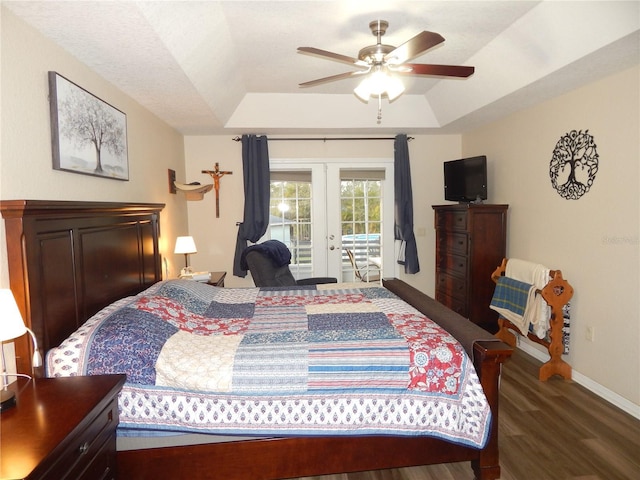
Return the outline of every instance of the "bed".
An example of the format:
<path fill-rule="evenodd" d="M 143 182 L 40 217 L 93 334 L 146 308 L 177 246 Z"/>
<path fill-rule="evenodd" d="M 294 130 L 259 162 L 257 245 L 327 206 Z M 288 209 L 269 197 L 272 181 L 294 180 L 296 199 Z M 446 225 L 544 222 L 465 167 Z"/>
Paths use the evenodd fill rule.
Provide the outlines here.
<path fill-rule="evenodd" d="M 69 336 L 104 312 L 104 308 L 127 297 L 138 298 L 163 287 L 159 246 L 160 230 L 159 217 L 163 204 L 135 204 L 15 200 L 0 202 L 0 209 L 5 220 L 10 284 L 27 324 L 33 329 L 44 352 L 61 345 Z M 376 294 L 402 299 L 407 305 L 433 320 L 458 340 L 475 367 L 491 416 L 481 448 L 468 443 L 421 435 L 390 434 L 363 430 L 355 434 L 297 431 L 293 434 L 276 436 L 278 430 L 230 441 L 149 448 L 118 451 L 118 474 L 123 478 L 177 478 L 274 479 L 440 463 L 470 461 L 476 477 L 482 480 L 497 479 L 500 474 L 498 450 L 498 388 L 501 365 L 511 354 L 511 348 L 399 279 L 383 280 L 384 291 Z M 20 372 L 30 373 L 30 347 L 25 340 L 16 344 L 17 367 Z"/>

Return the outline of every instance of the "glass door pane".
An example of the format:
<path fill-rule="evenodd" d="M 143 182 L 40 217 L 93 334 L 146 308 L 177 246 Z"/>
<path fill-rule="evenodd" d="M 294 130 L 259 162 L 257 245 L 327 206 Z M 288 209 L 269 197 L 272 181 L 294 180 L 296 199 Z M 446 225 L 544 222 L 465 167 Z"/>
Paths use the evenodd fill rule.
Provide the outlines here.
<path fill-rule="evenodd" d="M 389 276 L 395 275 L 394 262 L 393 217 L 393 162 L 362 161 L 353 163 L 339 162 L 328 165 L 327 172 L 328 195 L 327 200 L 329 243 L 329 274 L 344 282 L 380 282 L 385 273 Z"/>
<path fill-rule="evenodd" d="M 282 241 L 289 249 L 292 255 L 290 269 L 296 279 L 327 275 L 326 244 L 325 186 L 324 171 L 321 165 L 307 164 L 303 166 L 286 162 L 281 165 L 277 162 L 272 162 L 270 188 L 270 215 L 269 228 L 262 241 L 269 238 Z"/>
<path fill-rule="evenodd" d="M 295 278 L 302 278 L 311 276 L 313 272 L 311 245 L 312 234 L 311 225 L 311 196 L 312 188 L 310 175 L 308 180 L 295 180 L 285 181 L 271 180 L 269 235 L 271 239 L 279 240 L 286 244 L 291 252 L 292 256 L 290 268 Z"/>
<path fill-rule="evenodd" d="M 341 172 L 341 225 L 342 257 L 342 275 L 343 281 L 356 281 L 375 282 L 381 280 L 381 270 L 382 248 L 381 242 L 382 220 L 382 179 L 367 179 L 363 174 Z"/>
<path fill-rule="evenodd" d="M 393 163 L 389 161 L 328 160 L 323 163 L 284 159 L 271 159 L 270 226 L 263 240 L 270 238 L 280 240 L 288 246 L 292 254 L 291 271 L 296 279 L 323 276 L 336 277 L 339 282 L 363 281 L 378 282 L 384 275 L 395 276 L 393 228 Z M 353 256 L 353 264 L 349 256 L 350 251 Z"/>

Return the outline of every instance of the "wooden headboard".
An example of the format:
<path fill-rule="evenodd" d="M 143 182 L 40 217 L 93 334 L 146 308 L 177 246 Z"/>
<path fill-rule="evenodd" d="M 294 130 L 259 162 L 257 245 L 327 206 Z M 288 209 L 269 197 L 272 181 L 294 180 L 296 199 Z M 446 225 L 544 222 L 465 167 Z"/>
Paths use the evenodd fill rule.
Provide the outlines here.
<path fill-rule="evenodd" d="M 50 348 L 58 345 L 97 311 L 119 298 L 138 293 L 161 279 L 161 265 L 159 247 L 159 216 L 164 204 L 23 200 L 0 201 L 0 210 L 5 222 L 10 285 L 27 326 L 33 330 L 43 354 Z M 31 364 L 32 348 L 27 335 L 15 341 L 17 372 L 42 376 L 43 370 L 32 372 Z"/>

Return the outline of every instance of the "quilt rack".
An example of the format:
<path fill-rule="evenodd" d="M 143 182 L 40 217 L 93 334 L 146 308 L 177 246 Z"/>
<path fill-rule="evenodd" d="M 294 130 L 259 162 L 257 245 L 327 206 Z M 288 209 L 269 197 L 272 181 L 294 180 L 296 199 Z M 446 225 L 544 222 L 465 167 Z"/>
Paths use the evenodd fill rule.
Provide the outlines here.
<path fill-rule="evenodd" d="M 560 270 L 549 270 L 550 281 L 541 289 L 536 289 L 536 293 L 541 295 L 551 309 L 548 334 L 543 340 L 530 331 L 527 336 L 530 340 L 547 348 L 550 358 L 547 362 L 542 365 L 539 371 L 539 380 L 544 381 L 554 375 L 560 375 L 566 380 L 571 380 L 572 367 L 561 358 L 564 350 L 563 337 L 563 329 L 564 325 L 563 308 L 573 296 L 573 287 L 564 279 Z M 499 339 L 513 347 L 516 347 L 516 337 L 510 330 L 520 332 L 518 328 L 508 320 L 501 317 L 498 319 L 499 331 L 495 334 Z M 505 275 L 508 259 L 504 258 L 501 263 L 491 275 L 492 280 L 497 284 L 498 278 Z"/>

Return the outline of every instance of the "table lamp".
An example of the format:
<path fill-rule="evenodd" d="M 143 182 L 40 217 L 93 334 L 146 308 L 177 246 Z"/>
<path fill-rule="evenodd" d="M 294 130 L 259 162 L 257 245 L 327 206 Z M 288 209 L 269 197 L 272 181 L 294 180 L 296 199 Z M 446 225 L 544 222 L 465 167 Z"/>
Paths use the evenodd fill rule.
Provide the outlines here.
<path fill-rule="evenodd" d="M 176 242 L 174 253 L 177 254 L 185 254 L 185 267 L 181 271 L 180 276 L 187 276 L 192 273 L 192 269 L 188 266 L 188 255 L 191 254 L 197 253 L 196 245 L 192 236 L 178 236 Z"/>
<path fill-rule="evenodd" d="M 0 347 L 2 347 L 2 342 L 18 338 L 28 332 L 31 336 L 34 347 L 34 352 L 32 362 L 32 367 L 34 368 L 42 366 L 42 358 L 38 348 L 36 339 L 34 333 L 29 329 L 25 325 L 13 295 L 10 289 L 0 289 Z M 1 412 L 16 405 L 15 392 L 7 390 L 8 382 L 8 377 L 13 375 L 7 373 L 4 352 L 4 348 L 2 348 L 2 363 L 3 367 L 2 376 L 2 384 L 0 410 Z"/>

